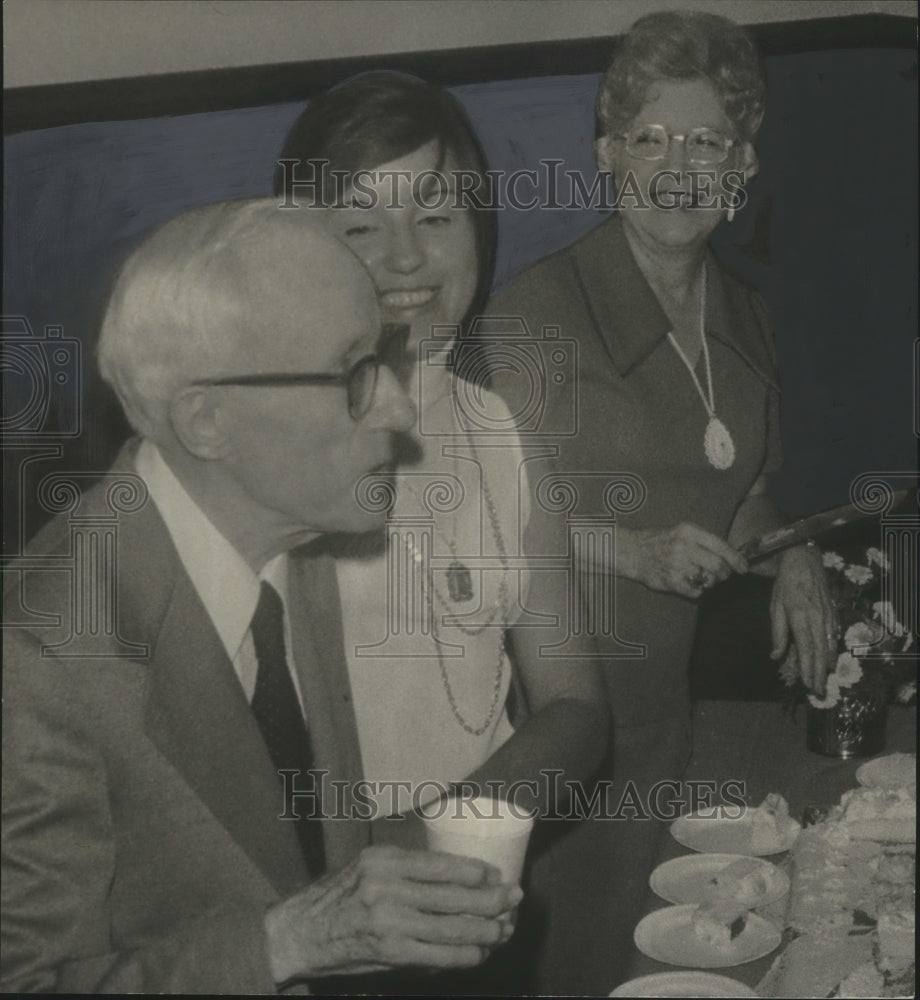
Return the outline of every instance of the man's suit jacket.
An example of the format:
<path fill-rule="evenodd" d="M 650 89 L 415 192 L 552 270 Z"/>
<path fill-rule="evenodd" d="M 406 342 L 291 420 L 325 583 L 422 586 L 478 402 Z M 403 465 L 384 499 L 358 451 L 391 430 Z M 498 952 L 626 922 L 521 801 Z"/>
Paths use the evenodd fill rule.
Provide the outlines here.
<path fill-rule="evenodd" d="M 119 515 L 115 631 L 100 620 L 103 649 L 86 658 L 47 648 L 70 636 L 75 614 L 92 614 L 92 608 L 73 608 L 74 582 L 83 564 L 67 516 L 61 515 L 41 531 L 27 551 L 41 559 L 56 553 L 75 560 L 73 571 L 25 570 L 11 581 L 29 610 L 60 617 L 60 625 L 5 629 L 2 935 L 2 989 L 7 991 L 273 993 L 263 925 L 266 908 L 309 882 L 294 829 L 277 817 L 283 806 L 280 785 L 238 679 L 152 501 L 135 513 Z M 360 755 L 343 654 L 334 570 L 323 558 L 292 554 L 288 599 L 294 654 L 318 767 L 347 783 L 361 777 Z M 368 841 L 368 824 L 349 820 L 323 820 L 329 869 L 345 866 Z M 81 518 L 110 515 L 106 481 L 86 493 L 78 511 Z M 148 647 L 145 656 L 124 656 L 120 640 Z M 134 469 L 129 447 L 115 469 Z"/>

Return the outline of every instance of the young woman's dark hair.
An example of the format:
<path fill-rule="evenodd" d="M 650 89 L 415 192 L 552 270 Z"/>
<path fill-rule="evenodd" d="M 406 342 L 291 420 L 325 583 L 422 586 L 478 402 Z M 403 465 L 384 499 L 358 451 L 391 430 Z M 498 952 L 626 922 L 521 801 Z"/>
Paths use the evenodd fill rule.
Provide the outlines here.
<path fill-rule="evenodd" d="M 436 139 L 439 148 L 436 169 L 442 169 L 449 154 L 459 170 L 477 175 L 475 184 L 466 183 L 463 203 L 473 212 L 478 265 L 476 292 L 463 322 L 464 330 L 475 315 L 481 313 L 489 294 L 495 259 L 496 229 L 495 214 L 490 197 L 485 156 L 464 109 L 449 92 L 416 78 L 392 72 L 375 72 L 359 75 L 312 99 L 290 129 L 278 159 L 300 162 L 275 168 L 274 192 L 301 203 L 304 179 L 316 179 L 316 203 L 334 204 L 343 182 L 334 180 L 333 171 L 342 171 L 346 179 L 360 170 L 369 170 L 409 154 Z"/>

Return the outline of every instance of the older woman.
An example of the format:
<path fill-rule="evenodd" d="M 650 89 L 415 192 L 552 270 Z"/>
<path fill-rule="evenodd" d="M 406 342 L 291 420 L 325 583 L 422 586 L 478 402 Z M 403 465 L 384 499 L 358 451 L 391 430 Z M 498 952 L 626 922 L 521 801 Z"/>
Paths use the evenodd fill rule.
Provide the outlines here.
<path fill-rule="evenodd" d="M 291 129 L 282 152 L 276 188 L 296 202 L 305 190 L 324 208 L 327 223 L 366 266 L 375 283 L 384 324 L 407 335 L 407 343 L 384 344 L 418 405 L 419 423 L 401 449 L 388 539 L 378 534 L 342 544 L 337 560 L 346 652 L 366 779 L 380 783 L 373 797 L 382 813 L 406 813 L 460 779 L 498 782 L 492 789 L 504 795 L 515 780 L 539 778 L 541 768 L 560 768 L 578 776 L 602 756 L 607 730 L 601 683 L 592 665 L 542 666 L 536 654 L 540 629 L 512 629 L 515 665 L 531 716 L 514 731 L 506 707 L 512 676 L 505 635 L 518 619 L 528 580 L 513 561 L 526 520 L 526 492 L 517 488 L 525 463 L 510 415 L 499 398 L 453 373 L 450 350 L 489 291 L 494 253 L 495 221 L 478 192 L 486 171 L 483 154 L 462 108 L 447 91 L 392 72 L 359 76 L 313 100 Z M 412 822 L 378 825 L 377 835 L 412 834 Z M 476 433 L 483 421 L 508 428 L 508 435 L 481 439 Z M 553 604 L 554 598 L 534 580 L 529 603 Z M 547 801 L 542 781 L 535 802 Z"/>
<path fill-rule="evenodd" d="M 620 212 L 574 245 L 531 267 L 489 306 L 492 313 L 524 316 L 532 332 L 553 323 L 580 345 L 577 394 L 580 433 L 559 441 L 558 472 L 634 473 L 643 481 L 647 496 L 638 511 L 618 517 L 616 563 L 594 567 L 617 575 L 615 628 L 597 638 L 598 653 L 609 657 L 604 673 L 615 730 L 610 811 L 615 813 L 624 793 L 634 794 L 638 807 L 618 813 L 621 821 L 594 822 L 560 843 L 539 874 L 538 885 L 551 902 L 549 938 L 541 956 L 540 991 L 608 992 L 622 977 L 660 826 L 644 814 L 657 781 L 680 778 L 690 751 L 688 665 L 701 593 L 729 576 L 749 570 L 737 547 L 746 540 L 783 522 L 765 494 L 766 477 L 780 466 L 779 397 L 770 329 L 759 296 L 723 270 L 707 248 L 708 237 L 723 220 L 732 222 L 740 183 L 753 177 L 758 165 L 753 143 L 763 114 L 764 88 L 757 54 L 749 37 L 729 20 L 710 14 L 667 12 L 643 16 L 621 40 L 597 94 L 597 158 L 600 169 L 613 175 L 620 189 Z M 796 656 L 804 681 L 820 692 L 836 640 L 834 617 L 817 551 L 801 546 L 760 568 L 775 575 L 772 603 L 774 657 Z M 645 645 L 645 654 L 629 660 L 620 641 Z M 556 402 L 549 386 L 548 413 Z"/>

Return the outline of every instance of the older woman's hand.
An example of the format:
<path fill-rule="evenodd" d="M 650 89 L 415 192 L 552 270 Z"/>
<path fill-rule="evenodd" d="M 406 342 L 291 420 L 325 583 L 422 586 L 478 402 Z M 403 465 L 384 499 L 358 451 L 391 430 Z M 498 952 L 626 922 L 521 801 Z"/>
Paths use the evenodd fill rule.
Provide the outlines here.
<path fill-rule="evenodd" d="M 771 599 L 771 613 L 773 648 L 770 657 L 776 661 L 785 657 L 788 668 L 797 669 L 802 682 L 817 695 L 824 696 L 827 675 L 834 667 L 837 646 L 838 628 L 834 604 L 829 591 L 820 551 L 810 546 L 799 546 L 785 551 L 780 558 Z"/>
<path fill-rule="evenodd" d="M 684 522 L 672 528 L 663 530 L 639 530 L 617 529 L 618 573 L 637 580 L 653 590 L 676 593 L 691 598 L 697 598 L 708 588 L 725 579 L 733 572 L 744 573 L 748 570 L 746 561 L 735 549 L 722 539 L 692 523 Z"/>

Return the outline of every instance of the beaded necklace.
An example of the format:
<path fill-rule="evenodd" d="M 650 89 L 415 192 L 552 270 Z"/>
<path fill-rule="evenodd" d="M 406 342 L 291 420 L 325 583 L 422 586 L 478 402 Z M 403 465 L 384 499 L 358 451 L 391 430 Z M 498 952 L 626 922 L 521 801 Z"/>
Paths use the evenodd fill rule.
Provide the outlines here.
<path fill-rule="evenodd" d="M 440 628 L 434 606 L 435 600 L 446 614 L 456 614 L 456 608 L 444 596 L 434 582 L 434 574 L 430 572 L 422 584 L 431 613 L 432 631 L 442 683 L 453 715 L 461 727 L 471 735 L 478 736 L 486 732 L 497 714 L 505 664 L 504 633 L 508 623 L 508 587 L 509 565 L 506 547 L 493 497 L 489 488 L 484 467 L 481 463 L 471 435 L 466 434 L 469 447 L 482 473 L 482 491 L 502 572 L 498 599 L 481 625 L 473 626 L 455 625 L 463 634 L 473 637 L 478 636 L 494 623 L 500 612 L 502 628 L 495 627 L 498 635 L 497 664 L 490 705 L 484 722 L 478 726 L 471 725 L 460 711 L 448 674 L 442 651 Z M 435 524 L 435 532 L 445 543 L 454 558 L 447 570 L 448 592 L 454 604 L 467 602 L 475 597 L 469 568 L 458 557 L 456 541 L 446 536 Z M 411 538 L 406 538 L 406 546 L 411 557 L 418 565 L 424 561 L 424 556 L 419 552 Z"/>

